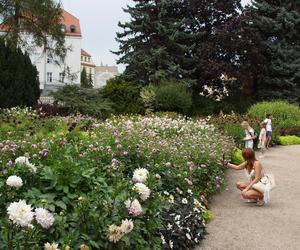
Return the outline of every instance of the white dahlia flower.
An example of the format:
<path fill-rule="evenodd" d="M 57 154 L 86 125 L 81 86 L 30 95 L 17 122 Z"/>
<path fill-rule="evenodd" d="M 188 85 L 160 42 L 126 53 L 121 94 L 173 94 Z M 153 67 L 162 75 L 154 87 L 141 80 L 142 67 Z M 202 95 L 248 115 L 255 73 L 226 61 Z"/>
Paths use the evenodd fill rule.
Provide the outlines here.
<path fill-rule="evenodd" d="M 21 178 L 19 176 L 13 175 L 14 176 L 9 176 L 7 180 L 6 179 L 6 184 L 11 187 L 20 188 L 22 185 L 23 187 L 23 182 Z"/>
<path fill-rule="evenodd" d="M 117 226 L 113 224 L 114 225 L 110 225 L 107 233 L 107 237 L 110 242 L 114 242 L 115 243 L 119 241 L 123 236 L 125 234 L 121 231 L 121 227 Z"/>
<path fill-rule="evenodd" d="M 134 186 L 134 190 L 139 193 L 141 199 L 144 201 L 148 199 L 151 193 L 150 189 L 144 184 L 142 183 L 136 183 Z"/>
<path fill-rule="evenodd" d="M 38 224 L 40 224 L 42 228 L 47 229 L 49 229 L 53 224 L 55 220 L 53 215 L 47 210 L 42 208 L 38 208 L 36 209 L 35 210 L 35 218 Z"/>
<path fill-rule="evenodd" d="M 124 219 L 126 220 L 122 220 L 122 223 L 120 227 L 122 232 L 125 234 L 127 234 L 131 232 L 133 230 L 134 226 L 133 222 L 132 220 Z"/>
<path fill-rule="evenodd" d="M 31 205 L 27 205 L 25 200 L 19 200 L 19 202 L 15 202 L 11 203 L 7 209 L 7 212 L 9 216 L 9 218 L 15 225 L 23 227 L 29 227 L 34 217 L 34 213 L 32 211 Z"/>
<path fill-rule="evenodd" d="M 129 199 L 125 201 L 125 205 L 129 213 L 130 214 L 134 217 L 136 217 L 140 215 L 143 211 L 142 207 L 138 200 L 136 199 L 133 200 Z"/>
<path fill-rule="evenodd" d="M 15 161 L 16 164 L 25 164 L 25 165 L 29 164 L 29 159 L 28 158 L 24 156 L 22 156 L 18 157 Z"/>
<path fill-rule="evenodd" d="M 58 248 L 58 244 L 54 243 L 51 244 L 47 242 L 44 246 L 44 250 L 61 250 Z"/>
<path fill-rule="evenodd" d="M 149 173 L 148 170 L 147 170 L 143 168 L 138 168 L 140 169 L 136 169 L 133 174 L 133 179 L 132 177 L 133 182 L 138 183 L 145 183 L 147 181 Z"/>

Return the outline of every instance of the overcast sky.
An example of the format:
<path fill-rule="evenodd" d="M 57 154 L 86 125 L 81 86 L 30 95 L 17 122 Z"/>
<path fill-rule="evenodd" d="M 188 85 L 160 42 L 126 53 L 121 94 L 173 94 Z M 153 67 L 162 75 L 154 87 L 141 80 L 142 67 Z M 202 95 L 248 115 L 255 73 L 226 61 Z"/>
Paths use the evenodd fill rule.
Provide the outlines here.
<path fill-rule="evenodd" d="M 64 9 L 65 9 L 80 19 L 81 26 L 83 37 L 83 49 L 92 54 L 94 62 L 98 65 L 102 62 L 110 65 L 116 64 L 117 57 L 113 54 L 109 50 L 118 50 L 118 45 L 115 41 L 115 35 L 118 30 L 118 26 L 117 25 L 119 21 L 124 21 L 128 19 L 128 17 L 122 10 L 127 4 L 131 4 L 132 0 L 62 0 Z M 244 3 L 250 2 L 250 0 L 243 0 Z M 123 66 L 119 68 L 122 70 Z"/>

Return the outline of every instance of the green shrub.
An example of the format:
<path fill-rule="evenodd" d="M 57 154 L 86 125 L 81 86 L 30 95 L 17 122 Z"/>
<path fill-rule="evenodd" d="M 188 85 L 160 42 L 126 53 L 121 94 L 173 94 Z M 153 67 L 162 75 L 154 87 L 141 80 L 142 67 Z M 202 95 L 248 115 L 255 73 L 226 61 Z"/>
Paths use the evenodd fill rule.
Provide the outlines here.
<path fill-rule="evenodd" d="M 296 136 L 279 136 L 279 141 L 281 145 L 296 145 L 300 144 L 300 137 Z"/>
<path fill-rule="evenodd" d="M 38 74 L 36 67 L 32 65 L 31 61 L 28 54 L 24 54 L 20 49 L 12 50 L 9 46 L 5 45 L 1 39 L 0 41 L 0 104 L 0 108 L 7 108 L 19 106 L 32 106 L 36 104 L 39 98 L 40 94 Z"/>
<path fill-rule="evenodd" d="M 106 118 L 113 112 L 112 105 L 108 100 L 104 98 L 96 91 L 92 89 L 81 88 L 81 87 L 74 85 L 67 85 L 59 90 L 54 94 L 55 102 L 62 103 L 65 107 L 69 108 L 70 112 L 74 114 L 78 112 L 82 114 L 104 119 Z"/>
<path fill-rule="evenodd" d="M 134 82 L 130 82 L 125 80 L 121 77 L 117 77 L 108 81 L 106 86 L 105 86 L 99 91 L 104 97 L 109 99 L 113 103 L 113 107 L 116 114 L 139 114 L 144 113 L 144 106 L 142 100 L 140 96 L 140 89 L 138 85 Z"/>
<path fill-rule="evenodd" d="M 242 150 L 241 150 L 237 148 L 234 152 L 234 154 L 233 154 L 231 159 L 231 163 L 238 165 L 244 162 L 244 160 L 242 154 Z"/>
<path fill-rule="evenodd" d="M 207 97 L 199 95 L 193 95 L 192 102 L 192 106 L 190 111 L 190 115 L 193 116 L 206 116 L 214 114 L 218 111 L 217 102 Z"/>
<path fill-rule="evenodd" d="M 298 105 L 289 103 L 284 101 L 271 101 L 269 102 L 261 102 L 254 105 L 250 108 L 249 112 L 250 114 L 259 118 L 263 120 L 265 118 L 267 113 L 271 113 L 273 115 L 274 123 L 278 123 L 278 124 L 285 121 L 285 120 L 296 121 L 300 121 L 300 109 Z"/>
<path fill-rule="evenodd" d="M 156 110 L 159 111 L 168 111 L 181 113 L 186 114 L 190 109 L 192 105 L 192 97 L 188 90 L 187 89 L 183 84 L 174 82 L 170 82 L 168 83 L 164 83 L 159 86 L 157 86 L 155 91 L 156 93 Z"/>

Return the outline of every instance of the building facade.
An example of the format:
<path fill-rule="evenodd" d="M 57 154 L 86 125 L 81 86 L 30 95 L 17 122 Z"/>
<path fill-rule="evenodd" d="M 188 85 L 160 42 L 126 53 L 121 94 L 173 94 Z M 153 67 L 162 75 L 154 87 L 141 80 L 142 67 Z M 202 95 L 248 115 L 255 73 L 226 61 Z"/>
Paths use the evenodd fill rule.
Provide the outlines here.
<path fill-rule="evenodd" d="M 95 70 L 95 82 L 94 87 L 96 88 L 100 88 L 106 85 L 107 81 L 119 75 L 119 72 L 117 66 L 111 66 L 105 65 L 107 66 L 102 65 L 101 66 L 97 66 Z"/>
<path fill-rule="evenodd" d="M 92 79 L 92 83 L 95 87 L 95 72 L 96 66 L 93 61 L 92 58 L 92 57 L 89 53 L 82 49 L 81 50 L 81 72 L 85 69 L 88 78 Z"/>
<path fill-rule="evenodd" d="M 82 37 L 80 23 L 79 19 L 63 9 L 61 21 L 62 29 L 66 32 L 65 41 L 65 45 L 68 50 L 66 56 L 63 58 L 54 58 L 49 54 L 43 48 L 34 46 L 32 34 L 24 32 L 22 35 L 29 45 L 26 50 L 28 53 L 32 62 L 37 68 L 39 74 L 40 88 L 42 92 L 42 96 L 47 96 L 51 94 L 51 92 L 55 91 L 66 84 L 80 84 L 81 60 L 81 51 Z M 5 28 L 1 28 L 0 33 L 5 34 Z"/>

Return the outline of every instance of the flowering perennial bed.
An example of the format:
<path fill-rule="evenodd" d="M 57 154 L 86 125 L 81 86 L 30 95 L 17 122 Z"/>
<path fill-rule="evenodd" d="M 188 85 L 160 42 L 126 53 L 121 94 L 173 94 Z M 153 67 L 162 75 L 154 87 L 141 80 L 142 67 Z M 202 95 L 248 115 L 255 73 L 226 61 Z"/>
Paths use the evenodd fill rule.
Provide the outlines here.
<path fill-rule="evenodd" d="M 206 206 L 206 199 L 224 187 L 224 170 L 219 164 L 219 160 L 223 153 L 230 155 L 235 147 L 231 139 L 222 135 L 212 126 L 201 120 L 192 121 L 176 115 L 113 117 L 103 122 L 87 117 L 42 117 L 37 113 L 28 109 L 2 110 L 0 118 L 0 249 L 190 249 L 201 242 L 205 234 L 205 223 L 211 219 L 211 215 Z"/>

